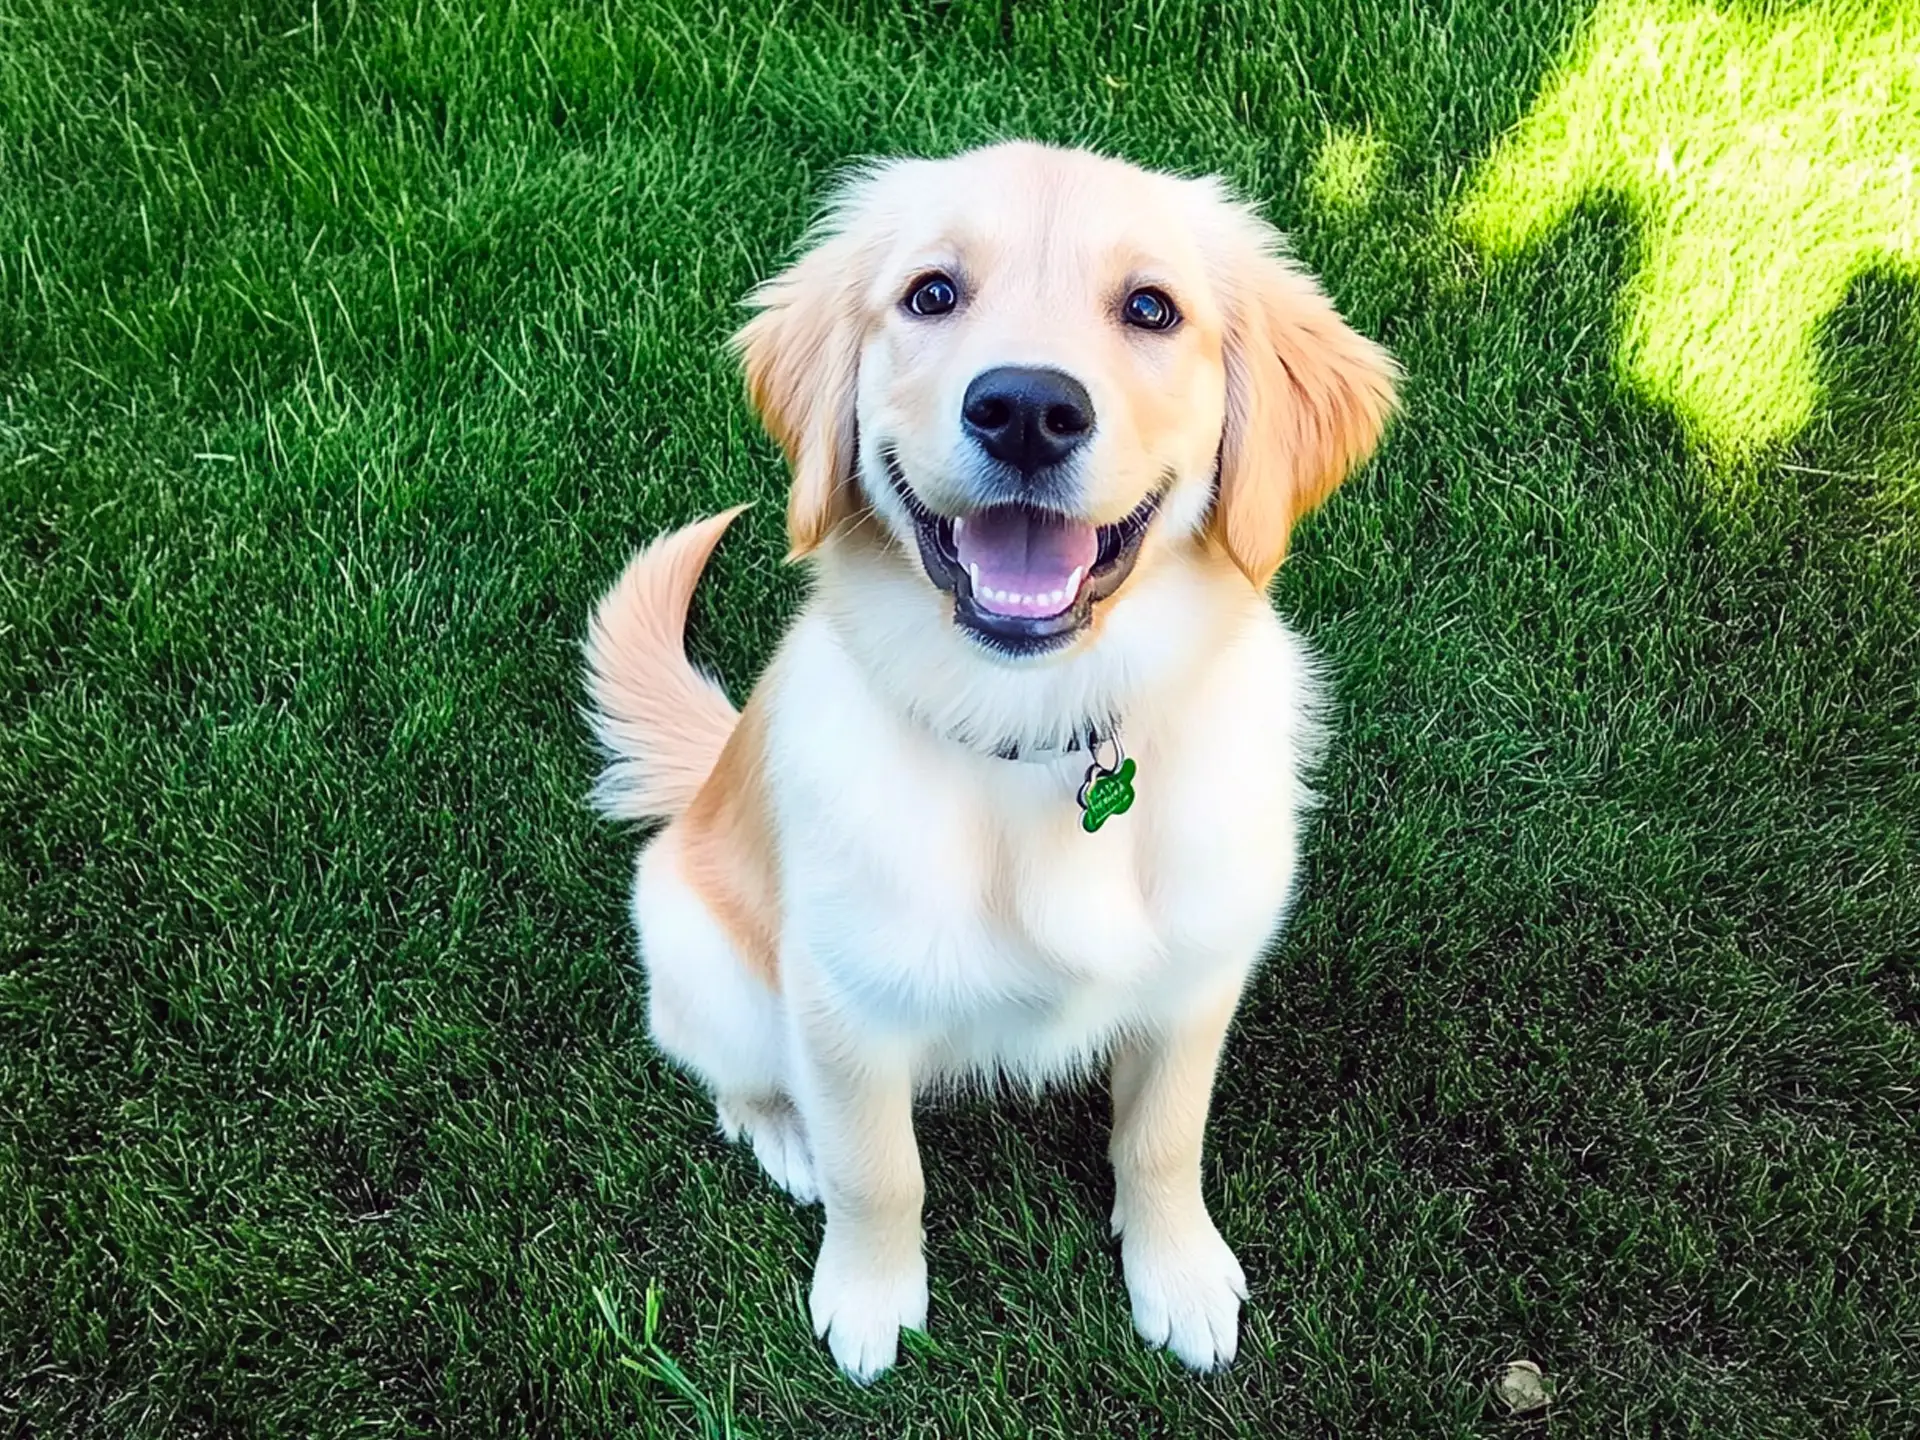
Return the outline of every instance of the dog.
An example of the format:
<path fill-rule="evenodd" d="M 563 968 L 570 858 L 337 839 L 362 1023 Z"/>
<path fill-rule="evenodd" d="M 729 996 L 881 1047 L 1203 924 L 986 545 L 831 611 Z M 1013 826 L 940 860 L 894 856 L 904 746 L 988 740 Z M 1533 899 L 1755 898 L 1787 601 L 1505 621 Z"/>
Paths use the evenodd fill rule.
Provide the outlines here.
<path fill-rule="evenodd" d="M 797 262 L 756 291 L 736 343 L 752 403 L 791 466 L 787 538 L 811 571 L 810 595 L 742 711 L 686 659 L 682 637 L 691 592 L 735 510 L 686 526 L 641 551 L 595 609 L 585 646 L 591 722 L 610 758 L 593 794 L 607 816 L 666 822 L 640 850 L 631 898 L 653 1040 L 711 1091 L 722 1133 L 748 1142 L 769 1177 L 801 1203 L 824 1202 L 825 1230 L 809 1292 L 811 1323 L 845 1374 L 865 1383 L 896 1362 L 899 1332 L 928 1320 L 915 1097 L 981 1078 L 1042 1085 L 1105 1065 L 1111 1089 L 1112 1219 L 1137 1332 L 1201 1372 L 1233 1361 L 1247 1280 L 1202 1199 L 1202 1147 L 1215 1070 L 1242 991 L 1289 911 L 1321 725 L 1315 658 L 1274 613 L 1267 593 L 1295 526 L 1375 450 L 1396 403 L 1395 361 L 1348 325 L 1263 219 L 1218 181 L 1150 171 L 1089 152 L 1014 141 L 943 158 L 876 162 L 844 182 Z"/>

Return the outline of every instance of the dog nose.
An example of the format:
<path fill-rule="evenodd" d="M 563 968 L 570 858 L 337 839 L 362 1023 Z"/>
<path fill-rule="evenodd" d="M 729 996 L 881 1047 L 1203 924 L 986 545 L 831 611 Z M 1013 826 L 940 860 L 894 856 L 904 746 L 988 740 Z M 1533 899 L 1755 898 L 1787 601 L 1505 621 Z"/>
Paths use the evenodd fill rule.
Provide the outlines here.
<path fill-rule="evenodd" d="M 968 387 L 963 402 L 963 425 L 987 453 L 1027 474 L 1063 460 L 1091 434 L 1094 421 L 1093 405 L 1085 388 L 1070 376 L 1050 368 L 999 367 L 979 373 Z"/>

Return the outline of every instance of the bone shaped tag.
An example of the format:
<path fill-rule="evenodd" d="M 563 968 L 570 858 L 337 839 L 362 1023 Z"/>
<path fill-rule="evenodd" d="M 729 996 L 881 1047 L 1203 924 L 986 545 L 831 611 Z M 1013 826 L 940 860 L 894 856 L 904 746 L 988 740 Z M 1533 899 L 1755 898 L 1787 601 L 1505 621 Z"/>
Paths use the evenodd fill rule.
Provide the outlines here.
<path fill-rule="evenodd" d="M 1081 824 L 1087 833 L 1097 832 L 1110 817 L 1126 812 L 1134 802 L 1135 794 L 1133 783 L 1136 767 L 1132 758 L 1124 758 L 1116 769 L 1109 770 L 1096 763 L 1090 766 L 1077 798 L 1083 811 Z"/>

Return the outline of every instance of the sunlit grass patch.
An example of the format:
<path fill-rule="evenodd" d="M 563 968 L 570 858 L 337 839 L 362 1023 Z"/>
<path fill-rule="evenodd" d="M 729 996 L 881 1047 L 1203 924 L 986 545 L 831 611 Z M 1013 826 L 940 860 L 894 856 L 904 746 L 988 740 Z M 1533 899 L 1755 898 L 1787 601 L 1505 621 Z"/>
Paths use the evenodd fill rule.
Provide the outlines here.
<path fill-rule="evenodd" d="M 1308 192 L 1317 207 L 1335 215 L 1348 214 L 1364 209 L 1375 198 L 1382 176 L 1387 151 L 1383 139 L 1369 131 L 1339 127 L 1330 129 L 1313 157 L 1307 179 Z"/>
<path fill-rule="evenodd" d="M 1461 218 L 1468 235 L 1493 253 L 1512 253 L 1536 241 L 1588 195 L 1624 196 L 1643 224 L 1640 267 L 1622 297 L 1620 366 L 1630 385 L 1675 409 L 1692 432 L 1722 459 L 1750 456 L 1791 437 L 1810 419 L 1820 395 L 1817 330 L 1856 277 L 1872 267 L 1920 268 L 1920 4 L 1913 0 L 1831 0 L 1772 12 L 1644 0 L 1606 0 L 1524 122 L 1500 144 L 1474 183 Z"/>

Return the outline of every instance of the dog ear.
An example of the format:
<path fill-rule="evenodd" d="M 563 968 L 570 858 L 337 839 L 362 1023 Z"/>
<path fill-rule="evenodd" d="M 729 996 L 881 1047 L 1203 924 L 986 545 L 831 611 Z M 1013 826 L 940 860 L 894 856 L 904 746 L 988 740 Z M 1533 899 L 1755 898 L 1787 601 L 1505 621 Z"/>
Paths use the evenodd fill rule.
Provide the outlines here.
<path fill-rule="evenodd" d="M 750 398 L 770 435 L 781 445 L 793 470 L 787 517 L 791 560 L 808 555 L 855 509 L 853 470 L 856 462 L 855 400 L 861 339 L 861 302 L 865 267 L 859 247 L 845 233 L 830 236 L 782 273 L 759 287 L 749 301 L 759 312 L 734 336 L 734 346 L 743 363 Z"/>
<path fill-rule="evenodd" d="M 1285 556 L 1292 526 L 1324 501 L 1376 447 L 1396 403 L 1397 364 L 1384 350 L 1349 327 L 1314 280 L 1278 253 L 1278 236 L 1263 222 L 1243 213 L 1244 229 L 1220 281 L 1228 295 L 1224 341 L 1227 394 L 1218 490 L 1211 522 L 1213 536 L 1256 587 L 1265 588 Z"/>

